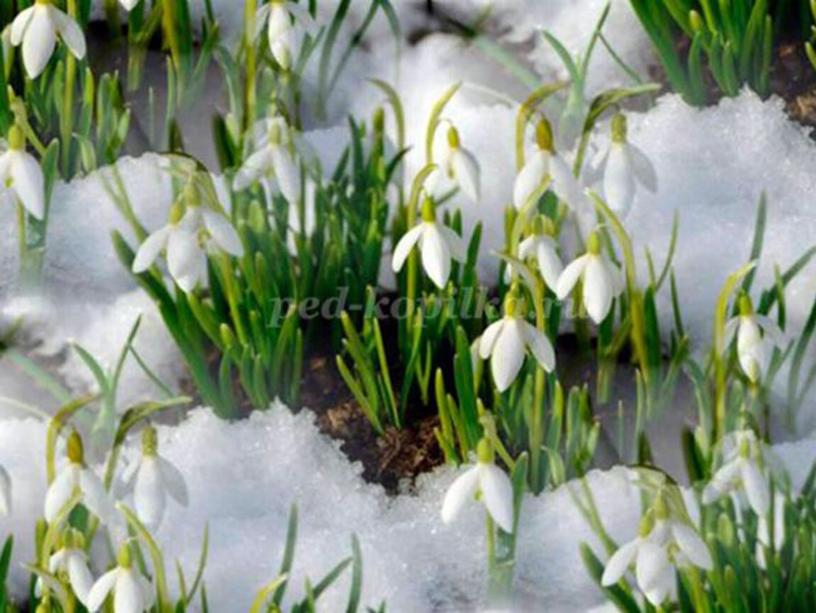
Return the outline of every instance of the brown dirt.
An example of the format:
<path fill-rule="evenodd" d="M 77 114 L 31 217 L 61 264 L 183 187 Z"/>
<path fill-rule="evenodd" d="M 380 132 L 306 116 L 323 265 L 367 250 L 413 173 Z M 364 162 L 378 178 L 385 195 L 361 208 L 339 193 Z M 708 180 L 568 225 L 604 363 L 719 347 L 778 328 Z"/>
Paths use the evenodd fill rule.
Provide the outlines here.
<path fill-rule="evenodd" d="M 379 436 L 345 385 L 335 367 L 333 357 L 319 354 L 308 359 L 304 371 L 303 387 L 301 393 L 301 405 L 315 412 L 317 416 L 317 424 L 322 432 L 341 442 L 341 449 L 350 460 L 362 462 L 364 480 L 382 484 L 389 493 L 396 493 L 405 485 L 411 485 L 418 475 L 429 471 L 443 463 L 444 458 L 434 434 L 434 428 L 438 426 L 438 418 L 434 415 L 421 417 L 401 430 L 391 427 Z M 407 413 L 412 414 L 410 406 Z"/>

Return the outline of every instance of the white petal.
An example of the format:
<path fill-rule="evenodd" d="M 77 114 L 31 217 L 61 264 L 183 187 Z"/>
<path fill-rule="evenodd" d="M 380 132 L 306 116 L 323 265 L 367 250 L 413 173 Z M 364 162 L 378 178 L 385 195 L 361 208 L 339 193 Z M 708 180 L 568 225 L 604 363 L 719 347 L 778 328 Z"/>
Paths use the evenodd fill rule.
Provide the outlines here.
<path fill-rule="evenodd" d="M 511 482 L 507 474 L 502 470 L 493 464 L 479 463 L 479 483 L 485 506 L 493 519 L 503 531 L 509 533 L 513 533 L 513 490 Z"/>
<path fill-rule="evenodd" d="M 495 343 L 491 360 L 491 370 L 496 387 L 499 392 L 505 391 L 513 382 L 521 369 L 526 355 L 524 339 L 519 320 L 507 318 L 502 330 Z"/>
<path fill-rule="evenodd" d="M 479 164 L 473 155 L 469 152 L 460 148 L 453 153 L 450 160 L 452 170 L 457 183 L 462 190 L 472 201 L 477 202 L 480 200 L 480 175 Z"/>
<path fill-rule="evenodd" d="M 281 146 L 277 146 L 271 148 L 271 156 L 278 186 L 282 194 L 289 204 L 294 205 L 298 203 L 300 196 L 300 172 L 298 166 L 286 150 Z"/>
<path fill-rule="evenodd" d="M 516 209 L 521 210 L 536 190 L 540 188 L 549 172 L 548 155 L 542 151 L 538 151 L 530 156 L 521 170 L 515 179 L 513 199 Z"/>
<path fill-rule="evenodd" d="M 50 524 L 72 496 L 75 487 L 78 483 L 78 469 L 75 464 L 70 464 L 61 471 L 50 485 L 46 494 L 44 513 L 45 518 Z"/>
<path fill-rule="evenodd" d="M 703 491 L 702 498 L 703 504 L 710 504 L 725 494 L 733 487 L 733 483 L 739 474 L 740 470 L 739 461 L 732 461 L 723 465 L 713 476 L 711 480 L 705 487 Z"/>
<path fill-rule="evenodd" d="M 12 181 L 12 188 L 23 205 L 31 215 L 38 219 L 43 219 L 45 212 L 45 200 L 44 179 L 41 167 L 34 157 L 23 151 L 11 151 L 8 153 L 10 164 L 9 171 Z"/>
<path fill-rule="evenodd" d="M 6 516 L 10 514 L 12 510 L 12 483 L 9 473 L 0 465 L 0 517 Z"/>
<path fill-rule="evenodd" d="M 116 583 L 114 597 L 114 609 L 115 613 L 142 613 L 144 609 L 144 605 L 142 591 L 140 583 L 135 575 L 136 571 L 132 569 L 126 570 L 123 569 L 119 574 Z"/>
<path fill-rule="evenodd" d="M 780 349 L 785 347 L 789 341 L 789 339 L 785 333 L 780 328 L 777 323 L 767 316 L 756 314 L 754 317 L 757 322 L 761 327 L 763 331 L 763 338 L 769 340 L 773 346 L 780 348 Z"/>
<path fill-rule="evenodd" d="M 767 514 L 769 509 L 770 503 L 769 484 L 753 460 L 743 459 L 740 463 L 740 473 L 747 498 L 752 508 L 758 516 L 763 516 Z"/>
<path fill-rule="evenodd" d="M 452 258 L 457 261 L 464 263 L 467 259 L 467 250 L 463 238 L 452 229 L 444 225 L 440 224 L 437 226 L 448 246 Z"/>
<path fill-rule="evenodd" d="M 155 457 L 143 457 L 134 485 L 134 503 L 136 512 L 139 518 L 149 530 L 154 531 L 160 524 L 165 510 L 166 500 L 161 471 Z"/>
<path fill-rule="evenodd" d="M 271 148 L 267 147 L 263 148 L 250 155 L 245 161 L 235 176 L 233 183 L 234 190 L 241 191 L 249 187 L 273 169 L 272 161 Z"/>
<path fill-rule="evenodd" d="M 583 273 L 587 265 L 589 259 L 589 255 L 585 254 L 572 262 L 566 267 L 560 276 L 556 285 L 556 294 L 559 300 L 564 300 L 572 291 L 577 282 Z"/>
<path fill-rule="evenodd" d="M 109 524 L 114 521 L 116 513 L 112 502 L 102 482 L 96 474 L 89 469 L 82 469 L 79 473 L 79 482 L 83 495 L 82 503 L 105 524 Z"/>
<path fill-rule="evenodd" d="M 34 8 L 33 16 L 25 32 L 22 45 L 24 63 L 29 77 L 33 79 L 39 76 L 45 68 L 52 55 L 56 45 L 56 35 L 53 22 L 50 20 L 48 8 L 38 4 Z"/>
<path fill-rule="evenodd" d="M 554 242 L 546 237 L 543 237 L 538 243 L 538 247 L 536 252 L 537 260 L 542 277 L 549 288 L 554 291 L 557 286 L 560 277 L 564 270 L 563 264 L 557 253 Z"/>
<path fill-rule="evenodd" d="M 446 285 L 450 274 L 451 262 L 450 250 L 436 223 L 427 222 L 421 238 L 422 264 L 429 278 L 441 289 Z"/>
<path fill-rule="evenodd" d="M 500 334 L 505 322 L 505 318 L 502 318 L 489 326 L 482 335 L 479 342 L 479 357 L 482 359 L 488 359 L 494 350 L 496 342 Z"/>
<path fill-rule="evenodd" d="M 186 292 L 192 291 L 198 283 L 202 282 L 206 279 L 207 267 L 206 257 L 198 242 L 197 234 L 177 227 L 169 236 L 167 251 L 168 266 L 170 273 L 178 285 Z"/>
<path fill-rule="evenodd" d="M 10 37 L 10 42 L 12 46 L 19 46 L 24 37 L 24 34 L 34 15 L 34 11 L 36 7 L 33 5 L 19 13 L 15 18 L 11 26 Z"/>
<path fill-rule="evenodd" d="M 532 353 L 541 366 L 548 372 L 552 372 L 555 367 L 555 355 L 553 347 L 548 337 L 542 332 L 532 325 L 527 322 L 520 322 L 525 334 L 525 340 Z"/>
<path fill-rule="evenodd" d="M 610 558 L 607 563 L 600 582 L 604 586 L 609 586 L 618 582 L 624 575 L 637 554 L 639 542 L 638 540 L 632 540 L 619 548 Z"/>
<path fill-rule="evenodd" d="M 63 41 L 75 57 L 80 60 L 84 58 L 86 54 L 86 41 L 82 30 L 76 21 L 71 17 L 62 11 L 53 6 L 49 6 L 50 16 L 52 21 L 55 25 L 56 29 Z"/>
<path fill-rule="evenodd" d="M 182 506 L 187 506 L 188 502 L 188 493 L 185 480 L 181 472 L 171 463 L 163 458 L 159 457 L 158 461 L 165 487 L 168 493 Z"/>
<path fill-rule="evenodd" d="M 550 164 L 550 171 L 553 182 L 553 189 L 557 196 L 563 201 L 574 208 L 580 208 L 584 198 L 583 190 L 581 188 L 567 163 L 558 155 L 552 157 Z"/>
<path fill-rule="evenodd" d="M 120 4 L 125 10 L 129 12 L 130 11 L 138 4 L 139 0 L 119 0 Z"/>
<path fill-rule="evenodd" d="M 392 261 L 392 268 L 394 272 L 399 272 L 402 268 L 405 261 L 422 233 L 425 225 L 421 223 L 405 233 L 394 249 Z"/>
<path fill-rule="evenodd" d="M 694 529 L 687 525 L 679 522 L 672 522 L 672 533 L 677 544 L 682 552 L 688 559 L 693 564 L 705 570 L 711 570 L 713 567 L 713 561 L 708 548 L 706 544 Z"/>
<path fill-rule="evenodd" d="M 272 4 L 264 4 L 256 11 L 255 18 L 255 40 L 259 37 L 267 25 L 267 22 Z"/>
<path fill-rule="evenodd" d="M 536 236 L 529 236 L 520 242 L 518 249 L 518 258 L 523 261 L 526 260 L 534 255 L 540 241 L 542 237 Z"/>
<path fill-rule="evenodd" d="M 603 188 L 605 197 L 610 208 L 618 215 L 626 215 L 631 207 L 635 193 L 635 182 L 630 159 L 623 145 L 613 144 L 610 150 L 604 176 Z"/>
<path fill-rule="evenodd" d="M 741 319 L 738 315 L 730 319 L 726 324 L 725 329 L 724 340 L 726 349 L 730 345 L 734 337 L 739 326 L 740 320 Z"/>
<path fill-rule="evenodd" d="M 63 548 L 58 551 L 52 555 L 49 559 L 48 567 L 48 571 L 52 574 L 56 574 L 62 567 L 64 562 L 67 558 L 69 554 L 67 550 Z"/>
<path fill-rule="evenodd" d="M 236 257 L 241 257 L 244 252 L 238 233 L 226 217 L 211 210 L 204 210 L 203 217 L 206 227 L 216 244 L 224 251 Z"/>
<path fill-rule="evenodd" d="M 137 274 L 141 273 L 149 269 L 158 257 L 162 250 L 166 247 L 171 231 L 171 226 L 165 226 L 149 235 L 141 245 L 138 250 L 134 259 L 132 267 L 133 272 Z"/>
<path fill-rule="evenodd" d="M 291 16 L 284 4 L 278 3 L 271 3 L 268 26 L 268 31 L 270 42 L 274 42 L 278 37 L 291 30 L 293 26 Z"/>
<path fill-rule="evenodd" d="M 658 179 L 656 171 L 651 161 L 640 148 L 629 143 L 628 150 L 636 177 L 643 187 L 654 194 L 658 189 Z"/>
<path fill-rule="evenodd" d="M 654 543 L 647 541 L 642 541 L 638 549 L 636 564 L 636 576 L 638 585 L 642 591 L 647 591 L 657 586 L 665 572 L 666 568 L 669 564 L 668 556 L 664 548 Z"/>
<path fill-rule="evenodd" d="M 76 551 L 71 551 L 67 556 L 66 564 L 70 583 L 73 590 L 78 599 L 87 607 L 90 591 L 94 583 L 93 577 L 82 552 Z"/>
<path fill-rule="evenodd" d="M 588 314 L 599 325 L 606 317 L 612 305 L 614 289 L 603 260 L 600 256 L 591 256 L 587 262 L 584 278 L 583 298 Z"/>
<path fill-rule="evenodd" d="M 108 595 L 111 591 L 116 583 L 120 571 L 119 568 L 115 568 L 102 575 L 95 583 L 88 594 L 86 607 L 93 613 L 102 607 Z"/>
<path fill-rule="evenodd" d="M 444 523 L 449 523 L 454 520 L 466 502 L 472 498 L 478 489 L 479 483 L 479 476 L 478 467 L 475 466 L 470 468 L 456 479 L 447 491 L 443 502 L 441 514 Z"/>

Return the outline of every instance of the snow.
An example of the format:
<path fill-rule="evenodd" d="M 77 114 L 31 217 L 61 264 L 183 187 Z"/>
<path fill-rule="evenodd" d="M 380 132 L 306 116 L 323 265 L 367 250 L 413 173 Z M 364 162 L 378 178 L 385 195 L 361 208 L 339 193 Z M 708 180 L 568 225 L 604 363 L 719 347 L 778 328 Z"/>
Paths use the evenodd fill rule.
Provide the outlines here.
<path fill-rule="evenodd" d="M 442 524 L 439 514 L 442 496 L 457 473 L 447 466 L 419 479 L 416 492 L 389 498 L 380 487 L 362 482 L 360 465 L 349 463 L 334 444 L 319 433 L 309 412 L 294 414 L 279 404 L 242 422 L 223 422 L 207 409 L 197 409 L 179 426 L 159 426 L 160 452 L 180 469 L 186 478 L 191 500 L 187 509 L 172 503 L 157 536 L 169 564 L 178 558 L 189 577 L 196 569 L 204 526 L 210 526 L 210 551 L 205 580 L 212 610 L 246 610 L 256 591 L 276 575 L 284 545 L 288 512 L 294 502 L 299 507 L 299 534 L 288 598 L 302 596 L 305 575 L 316 581 L 335 564 L 349 555 L 351 534 L 358 535 L 362 547 L 364 579 L 363 602 L 374 606 L 385 599 L 393 612 L 473 610 L 481 603 L 485 587 L 483 510 L 478 504 L 469 505 L 451 526 Z M 571 611 L 598 605 L 603 599 L 583 569 L 577 546 L 585 541 L 601 554 L 597 541 L 573 503 L 570 488 L 578 494 L 578 485 L 573 482 L 538 497 L 527 496 L 523 506 L 517 566 L 518 605 L 524 610 Z M 0 534 L 15 533 L 17 546 L 15 561 L 31 560 L 31 535 L 44 493 L 43 446 L 45 427 L 30 419 L 0 421 L 0 461 L 10 472 L 14 481 L 14 515 L 0 521 Z M 640 501 L 621 467 L 606 471 L 591 471 L 586 478 L 607 530 L 617 541 L 629 540 L 636 530 Z M 811 440 L 774 447 L 799 487 L 816 456 L 816 444 Z M 321 600 L 324 610 L 337 610 L 345 605 L 347 576 Z M 26 588 L 23 569 L 13 563 L 13 592 L 20 595 Z"/>

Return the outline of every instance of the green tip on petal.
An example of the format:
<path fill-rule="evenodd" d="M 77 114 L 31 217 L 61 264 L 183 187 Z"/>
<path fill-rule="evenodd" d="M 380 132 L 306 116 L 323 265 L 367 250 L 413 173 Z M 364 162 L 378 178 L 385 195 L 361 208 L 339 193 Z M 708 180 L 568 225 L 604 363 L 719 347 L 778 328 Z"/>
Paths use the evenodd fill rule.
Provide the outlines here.
<path fill-rule="evenodd" d="M 617 113 L 612 119 L 611 125 L 612 141 L 619 144 L 625 143 L 627 140 L 627 134 L 628 130 L 626 117 L 621 113 Z"/>
<path fill-rule="evenodd" d="M 599 255 L 601 251 L 601 243 L 600 238 L 597 232 L 592 232 L 587 239 L 587 253 L 594 255 Z"/>
<path fill-rule="evenodd" d="M 84 449 L 82 439 L 78 432 L 75 430 L 68 436 L 67 447 L 67 456 L 70 462 L 77 464 L 84 464 Z"/>
<path fill-rule="evenodd" d="M 434 203 L 431 198 L 425 198 L 422 205 L 421 213 L 421 217 L 424 222 L 432 223 L 436 221 L 436 208 Z"/>
<path fill-rule="evenodd" d="M 482 438 L 477 445 L 477 455 L 479 463 L 494 464 L 494 450 L 492 444 L 488 438 Z"/>
<path fill-rule="evenodd" d="M 143 431 L 142 436 L 142 452 L 143 456 L 156 456 L 158 451 L 158 441 L 156 429 L 152 425 L 148 425 Z"/>
<path fill-rule="evenodd" d="M 545 117 L 539 121 L 536 127 L 536 142 L 538 146 L 542 151 L 546 151 L 552 153 L 554 152 L 554 142 L 552 128 L 550 123 Z"/>
<path fill-rule="evenodd" d="M 26 139 L 24 132 L 20 126 L 14 123 L 9 130 L 8 135 L 8 144 L 10 149 L 15 150 L 21 150 L 25 148 Z"/>
<path fill-rule="evenodd" d="M 460 146 L 460 140 L 458 131 L 455 127 L 451 126 L 448 131 L 447 136 L 448 144 L 451 149 L 458 149 Z"/>

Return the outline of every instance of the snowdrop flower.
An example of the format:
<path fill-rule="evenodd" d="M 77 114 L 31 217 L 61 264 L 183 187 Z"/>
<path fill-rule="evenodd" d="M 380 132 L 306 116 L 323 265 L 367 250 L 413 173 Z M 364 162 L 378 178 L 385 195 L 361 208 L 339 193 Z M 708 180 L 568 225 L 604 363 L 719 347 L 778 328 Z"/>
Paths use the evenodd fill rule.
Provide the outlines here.
<path fill-rule="evenodd" d="M 725 333 L 727 347 L 736 334 L 737 341 L 737 354 L 740 367 L 752 383 L 757 383 L 761 378 L 774 349 L 783 347 L 786 342 L 785 335 L 770 318 L 755 313 L 751 300 L 747 295 L 741 295 L 739 302 L 739 315 L 733 318 L 727 323 Z"/>
<path fill-rule="evenodd" d="M 41 220 L 45 213 L 45 193 L 43 172 L 40 165 L 34 157 L 25 151 L 25 137 L 21 128 L 15 124 L 9 129 L 8 148 L 0 153 L 0 190 L 20 202 L 25 209 L 34 217 Z"/>
<path fill-rule="evenodd" d="M 758 516 L 763 517 L 768 513 L 770 502 L 770 488 L 768 479 L 763 472 L 764 460 L 761 444 L 752 430 L 742 430 L 727 435 L 723 440 L 723 462 L 703 491 L 702 498 L 703 504 L 711 504 L 722 496 L 735 491 L 744 492 L 751 507 Z"/>
<path fill-rule="evenodd" d="M 4 517 L 10 515 L 12 508 L 12 482 L 10 476 L 4 467 L 0 465 L 0 517 Z"/>
<path fill-rule="evenodd" d="M 583 282 L 583 302 L 587 312 L 596 324 L 600 324 L 607 316 L 611 308 L 613 300 L 623 291 L 623 283 L 618 270 L 601 251 L 601 243 L 597 232 L 592 232 L 587 239 L 587 252 L 568 265 L 560 276 L 556 285 L 556 294 L 559 300 L 564 300 L 574 288 L 580 278 Z"/>
<path fill-rule="evenodd" d="M 461 146 L 458 130 L 451 125 L 447 134 L 447 146 L 439 161 L 440 167 L 445 174 L 461 189 L 464 194 L 474 202 L 479 202 L 481 190 L 480 181 L 480 168 L 478 162 L 473 154 Z"/>
<path fill-rule="evenodd" d="M 555 368 L 555 355 L 553 347 L 546 334 L 526 321 L 523 300 L 519 295 L 517 286 L 514 286 L 508 294 L 504 303 L 504 315 L 502 319 L 489 326 L 481 337 L 479 348 L 479 356 L 483 359 L 491 358 L 491 370 L 497 390 L 502 392 L 509 388 L 518 375 L 524 363 L 528 349 L 545 371 L 550 372 Z"/>
<path fill-rule="evenodd" d="M 135 510 L 140 521 L 151 531 L 157 529 L 164 515 L 168 495 L 182 506 L 187 506 L 188 500 L 187 488 L 183 475 L 175 466 L 158 454 L 158 443 L 156 431 L 153 426 L 147 426 L 143 432 L 142 439 L 142 456 L 140 462 L 134 462 L 128 469 L 124 477 L 127 491 L 133 490 Z"/>
<path fill-rule="evenodd" d="M 75 595 L 84 606 L 88 607 L 88 595 L 94 583 L 93 577 L 88 567 L 88 557 L 85 551 L 85 541 L 83 535 L 74 528 L 69 528 L 62 537 L 62 547 L 49 558 L 49 572 L 53 575 L 60 573 L 67 575 L 68 581 Z"/>
<path fill-rule="evenodd" d="M 57 517 L 59 513 L 77 490 L 81 495 L 79 502 L 104 523 L 112 523 L 115 518 L 115 509 L 102 482 L 97 475 L 84 464 L 84 451 L 81 438 L 75 430 L 69 437 L 67 443 L 67 453 L 68 463 L 59 473 L 49 487 L 46 494 L 44 512 L 46 521 L 52 523 Z"/>
<path fill-rule="evenodd" d="M 207 277 L 207 253 L 214 246 L 235 257 L 242 257 L 243 247 L 236 231 L 224 215 L 198 203 L 192 188 L 188 185 L 181 199 L 172 206 L 168 224 L 149 235 L 137 251 L 132 268 L 134 273 L 139 274 L 149 269 L 158 257 L 162 250 L 166 249 L 169 273 L 183 291 L 190 292 L 199 284 L 205 284 Z"/>
<path fill-rule="evenodd" d="M 295 21 L 309 31 L 314 30 L 314 24 L 309 13 L 297 4 L 286 0 L 272 0 L 257 11 L 256 18 L 257 37 L 266 25 L 269 45 L 273 57 L 284 70 L 289 70 L 292 65 L 292 60 L 295 54 L 296 40 Z"/>
<path fill-rule="evenodd" d="M 620 216 L 625 216 L 631 208 L 639 185 L 655 194 L 658 188 L 658 178 L 652 163 L 642 150 L 627 141 L 627 122 L 625 116 L 619 113 L 612 118 L 612 127 L 611 144 L 596 170 L 602 174 L 602 182 L 605 199 L 611 209 Z"/>
<path fill-rule="evenodd" d="M 639 588 L 653 606 L 659 606 L 668 598 L 675 599 L 675 568 L 693 565 L 705 570 L 713 569 L 713 560 L 705 543 L 693 528 L 684 521 L 671 518 L 662 494 L 659 494 L 653 507 L 643 518 L 636 538 L 620 547 L 608 560 L 601 580 L 602 586 L 610 586 L 620 581 L 631 565 L 635 564 L 635 577 Z"/>
<path fill-rule="evenodd" d="M 258 149 L 249 156 L 236 174 L 233 185 L 235 190 L 240 191 L 249 187 L 262 178 L 274 177 L 281 193 L 291 205 L 295 205 L 299 201 L 301 189 L 300 171 L 298 165 L 286 146 L 284 139 L 286 124 L 282 118 L 266 119 L 267 134 L 263 136 L 262 141 Z"/>
<path fill-rule="evenodd" d="M 547 180 L 551 180 L 551 188 L 559 199 L 574 207 L 578 207 L 586 201 L 584 195 L 568 164 L 555 150 L 551 125 L 546 119 L 542 119 L 536 127 L 536 141 L 538 150 L 528 158 L 515 180 L 513 198 L 516 209 L 521 210 L 528 204 L 530 200 L 545 184 Z"/>
<path fill-rule="evenodd" d="M 83 32 L 75 20 L 52 4 L 51 0 L 35 0 L 34 4 L 16 15 L 11 27 L 11 44 L 16 47 L 22 44 L 23 61 L 27 72 L 31 79 L 38 77 L 44 70 L 54 51 L 58 37 L 62 40 L 77 59 L 83 59 L 86 53 L 86 45 Z"/>
<path fill-rule="evenodd" d="M 506 473 L 495 465 L 493 445 L 486 439 L 482 439 L 477 446 L 478 462 L 463 473 L 452 483 L 444 498 L 441 514 L 444 523 L 452 522 L 466 503 L 476 496 L 480 498 L 495 523 L 505 532 L 512 533 L 514 520 L 513 503 L 513 487 Z"/>
<path fill-rule="evenodd" d="M 466 248 L 464 242 L 460 236 L 450 228 L 436 221 L 435 205 L 431 199 L 427 197 L 423 204 L 420 223 L 406 233 L 397 244 L 393 252 L 392 269 L 396 274 L 400 271 L 415 245 L 421 250 L 423 268 L 435 285 L 441 289 L 445 287 L 449 279 L 452 259 L 461 262 L 466 261 Z"/>
<path fill-rule="evenodd" d="M 93 613 L 102 607 L 109 594 L 113 593 L 113 607 L 114 613 L 140 613 L 151 608 L 154 602 L 155 596 L 152 586 L 139 572 L 133 565 L 128 543 L 121 545 L 117 558 L 117 567 L 109 571 L 100 577 L 92 587 L 88 596 L 87 608 Z"/>
<path fill-rule="evenodd" d="M 521 260 L 526 260 L 530 258 L 535 258 L 542 277 L 549 288 L 555 292 L 558 280 L 563 271 L 563 264 L 558 253 L 558 245 L 555 239 L 555 228 L 551 220 L 544 216 L 537 216 L 533 222 L 533 234 L 520 242 L 518 255 Z"/>

